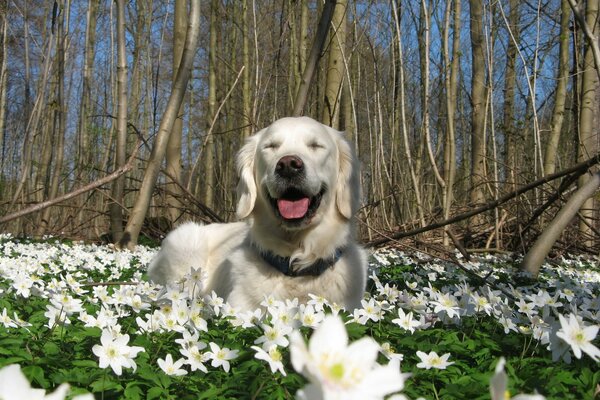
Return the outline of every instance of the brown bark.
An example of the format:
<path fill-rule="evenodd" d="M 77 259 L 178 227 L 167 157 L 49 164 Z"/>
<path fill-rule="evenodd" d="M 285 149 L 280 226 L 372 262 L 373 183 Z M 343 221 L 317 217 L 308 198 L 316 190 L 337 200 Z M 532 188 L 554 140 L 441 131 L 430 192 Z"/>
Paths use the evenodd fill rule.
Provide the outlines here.
<path fill-rule="evenodd" d="M 161 163 L 165 155 L 168 138 L 185 94 L 186 87 L 190 76 L 194 58 L 197 48 L 200 29 L 200 0 L 192 0 L 190 10 L 185 45 L 175 81 L 155 139 L 150 157 L 138 195 L 126 227 L 125 232 L 119 244 L 121 248 L 132 248 L 136 246 L 141 228 L 150 203 L 154 186 L 158 177 Z"/>

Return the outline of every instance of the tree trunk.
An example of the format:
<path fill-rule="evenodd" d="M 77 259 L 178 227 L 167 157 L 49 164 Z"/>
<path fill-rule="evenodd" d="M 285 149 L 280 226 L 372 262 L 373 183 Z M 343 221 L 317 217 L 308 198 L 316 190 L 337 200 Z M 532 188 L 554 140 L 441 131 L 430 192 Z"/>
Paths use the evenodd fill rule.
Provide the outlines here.
<path fill-rule="evenodd" d="M 139 193 L 127 224 L 123 237 L 119 243 L 120 248 L 132 248 L 136 246 L 141 228 L 150 203 L 152 194 L 166 150 L 167 141 L 185 94 L 186 87 L 190 76 L 194 58 L 197 48 L 200 29 L 200 0 L 192 0 L 190 10 L 185 45 L 175 81 L 155 139 Z"/>
<path fill-rule="evenodd" d="M 312 82 L 315 70 L 327 37 L 327 33 L 333 16 L 336 4 L 336 0 L 326 0 L 311 49 L 303 71 L 302 80 L 295 98 L 294 105 L 293 116 L 299 116 L 303 115 L 305 106 L 308 99 L 308 92 Z"/>
<path fill-rule="evenodd" d="M 252 96 L 251 88 L 250 75 L 251 66 L 250 65 L 250 42 L 249 19 L 247 0 L 242 0 L 242 48 L 242 61 L 244 68 L 242 80 L 242 104 L 243 108 L 242 131 L 242 139 L 249 137 L 252 134 L 254 121 L 254 117 L 252 114 L 252 104 L 251 100 Z"/>
<path fill-rule="evenodd" d="M 567 91 L 567 87 L 569 76 L 569 51 L 570 23 L 571 9 L 567 0 L 561 0 L 561 21 L 559 51 L 559 61 L 557 77 L 557 86 L 552 117 L 551 129 L 545 151 L 544 162 L 544 174 L 547 175 L 556 172 L 557 151 L 563 124 Z"/>
<path fill-rule="evenodd" d="M 82 83 L 82 91 L 79 115 L 78 132 L 79 137 L 78 160 L 78 172 L 81 176 L 85 170 L 92 167 L 91 162 L 91 158 L 92 150 L 90 146 L 90 142 L 89 117 L 91 105 L 91 88 L 93 76 L 95 52 L 96 24 L 98 4 L 97 0 L 89 0 L 88 5 L 84 54 L 84 61 Z"/>
<path fill-rule="evenodd" d="M 598 104 L 596 100 L 598 88 L 598 75 L 595 65 L 592 45 L 588 39 L 586 41 L 581 89 L 579 132 L 578 160 L 583 160 L 598 152 L 598 124 L 599 120 L 598 109 Z M 594 223 L 594 211 L 597 210 L 597 202 L 594 198 L 590 197 L 583 203 L 580 211 L 581 215 L 581 220 L 579 226 L 580 233 L 586 246 L 592 247 L 594 243 L 592 227 Z M 593 33 L 597 36 L 599 26 L 597 21 L 598 13 L 599 0 L 588 0 L 586 10 L 586 23 Z M 584 187 L 587 181 L 590 179 L 590 175 L 582 175 L 578 183 L 579 187 Z"/>
<path fill-rule="evenodd" d="M 56 55 L 56 90 L 55 105 L 53 111 L 53 131 L 50 133 L 52 137 L 53 159 L 52 165 L 47 165 L 48 171 L 51 175 L 47 194 L 47 198 L 51 199 L 57 197 L 63 164 L 64 154 L 64 142 L 66 127 L 66 114 L 64 90 L 65 82 L 64 68 L 65 64 L 65 46 L 66 42 L 65 27 L 65 18 L 67 17 L 70 6 L 62 1 L 57 1 L 58 7 L 58 14 L 56 20 L 56 44 L 57 48 Z M 43 213 L 40 223 L 36 232 L 39 237 L 44 234 L 50 222 L 51 212 L 51 208 L 46 208 Z"/>
<path fill-rule="evenodd" d="M 177 182 L 181 182 L 181 177 L 182 171 L 181 162 L 182 142 L 184 103 L 182 102 L 175 121 L 168 141 L 166 153 L 166 159 L 167 183 L 166 187 L 167 195 L 167 203 L 169 218 L 172 224 L 176 223 L 180 217 L 182 208 L 180 200 L 183 195 L 180 185 L 174 182 L 173 179 Z M 185 43 L 185 38 L 187 27 L 187 0 L 175 0 L 173 47 L 173 82 L 175 81 L 177 70 L 181 61 L 181 57 Z"/>
<path fill-rule="evenodd" d="M 211 129 L 212 122 L 216 114 L 217 104 L 217 17 L 216 15 L 219 4 L 218 0 L 212 0 L 210 10 L 210 28 L 209 51 L 209 66 L 208 89 L 208 106 L 207 113 L 204 146 L 202 150 L 203 162 L 204 185 L 201 190 L 204 194 L 204 204 L 212 209 L 214 201 L 215 179 L 215 153 L 213 137 Z"/>
<path fill-rule="evenodd" d="M 486 109 L 485 105 L 486 97 L 486 79 L 484 39 L 483 30 L 483 9 L 481 0 L 470 0 L 470 31 L 472 50 L 472 76 L 471 103 L 472 107 L 471 124 L 471 178 L 470 201 L 473 206 L 477 206 L 485 203 L 484 186 L 486 180 L 485 159 L 486 152 L 485 141 L 485 123 Z"/>
<path fill-rule="evenodd" d="M 520 0 L 510 0 L 509 5 L 510 9 L 508 25 L 507 27 L 512 33 L 514 40 L 509 39 L 507 44 L 506 65 L 504 88 L 504 101 L 503 114 L 504 146 L 505 160 L 504 158 L 505 176 L 508 184 L 511 189 L 515 188 L 517 178 L 518 174 L 516 161 L 518 156 L 517 145 L 517 135 L 519 135 L 515 125 L 515 110 L 514 108 L 515 96 L 516 74 L 515 67 L 517 55 L 517 44 L 519 40 L 520 29 L 519 25 L 520 15 L 519 8 Z"/>
<path fill-rule="evenodd" d="M 456 0 L 447 2 L 446 17 L 444 35 L 444 64 L 446 67 L 445 82 L 447 119 L 446 124 L 446 134 L 444 150 L 444 178 L 446 182 L 446 192 L 444 208 L 444 219 L 448 219 L 453 201 L 453 190 L 456 173 L 456 157 L 455 118 L 456 108 L 455 106 L 458 102 L 458 80 L 460 56 L 460 32 L 461 22 L 460 18 L 461 4 L 461 0 Z M 452 59 L 450 62 L 449 49 L 450 11 L 454 5 L 453 41 L 452 50 Z M 447 232 L 448 227 L 445 227 L 444 244 L 446 247 L 449 243 Z"/>
<path fill-rule="evenodd" d="M 5 133 L 6 103 L 7 98 L 6 94 L 7 80 L 7 32 L 8 22 L 6 18 L 6 3 L 0 6 L 0 33 L 1 37 L 0 40 L 1 44 L 0 53 L 0 173 L 4 170 L 5 158 L 5 141 L 4 143 Z"/>
<path fill-rule="evenodd" d="M 330 33 L 330 41 L 328 53 L 328 63 L 325 88 L 323 111 L 321 120 L 323 124 L 327 125 L 339 130 L 340 120 L 341 95 L 345 72 L 343 58 L 343 50 L 345 45 L 346 27 L 346 11 L 348 4 L 347 0 L 338 0 L 332 17 Z"/>
<path fill-rule="evenodd" d="M 126 163 L 127 129 L 127 61 L 125 35 L 125 0 L 116 0 L 117 17 L 116 21 L 117 33 L 117 89 L 116 103 L 117 113 L 116 126 L 115 169 L 122 167 Z M 109 207 L 112 240 L 116 243 L 120 241 L 123 235 L 123 222 L 124 218 L 123 214 L 125 177 L 121 176 L 113 182 L 111 193 L 111 200 Z"/>

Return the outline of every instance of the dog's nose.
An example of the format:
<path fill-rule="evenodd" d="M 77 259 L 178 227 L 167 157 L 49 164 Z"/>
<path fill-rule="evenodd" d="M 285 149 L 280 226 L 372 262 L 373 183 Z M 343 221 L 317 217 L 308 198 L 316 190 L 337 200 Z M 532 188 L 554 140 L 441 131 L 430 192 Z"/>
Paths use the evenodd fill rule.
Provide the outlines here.
<path fill-rule="evenodd" d="M 277 162 L 276 169 L 277 174 L 283 177 L 293 177 L 298 175 L 304 171 L 304 164 L 301 158 L 292 155 L 288 155 L 283 157 Z"/>

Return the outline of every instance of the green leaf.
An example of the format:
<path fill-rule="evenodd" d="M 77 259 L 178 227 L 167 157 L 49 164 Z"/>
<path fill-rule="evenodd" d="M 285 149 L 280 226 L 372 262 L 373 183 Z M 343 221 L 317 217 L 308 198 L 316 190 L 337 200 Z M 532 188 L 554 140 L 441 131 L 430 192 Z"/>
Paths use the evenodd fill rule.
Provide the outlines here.
<path fill-rule="evenodd" d="M 40 386 L 46 388 L 50 385 L 49 381 L 46 379 L 44 369 L 39 366 L 32 365 L 34 366 L 26 366 L 22 368 L 22 371 L 27 378 L 30 382 L 34 382 Z"/>
<path fill-rule="evenodd" d="M 156 399 L 166 397 L 166 395 L 169 395 L 167 391 L 160 387 L 153 387 L 149 389 L 147 393 L 146 398 L 148 400 Z"/>

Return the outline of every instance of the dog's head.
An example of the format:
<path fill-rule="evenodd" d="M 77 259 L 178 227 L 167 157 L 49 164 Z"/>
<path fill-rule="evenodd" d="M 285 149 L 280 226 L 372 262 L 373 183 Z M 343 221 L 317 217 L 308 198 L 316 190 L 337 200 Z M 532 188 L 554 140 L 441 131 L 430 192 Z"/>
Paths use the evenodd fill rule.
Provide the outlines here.
<path fill-rule="evenodd" d="M 282 227 L 289 230 L 302 229 L 319 222 L 325 213 L 336 211 L 343 219 L 350 219 L 356 211 L 360 195 L 357 164 L 351 147 L 339 132 L 308 117 L 282 118 L 249 138 L 237 156 L 237 167 L 239 175 L 237 216 L 242 219 L 251 215 L 258 207 L 278 220 Z"/>

